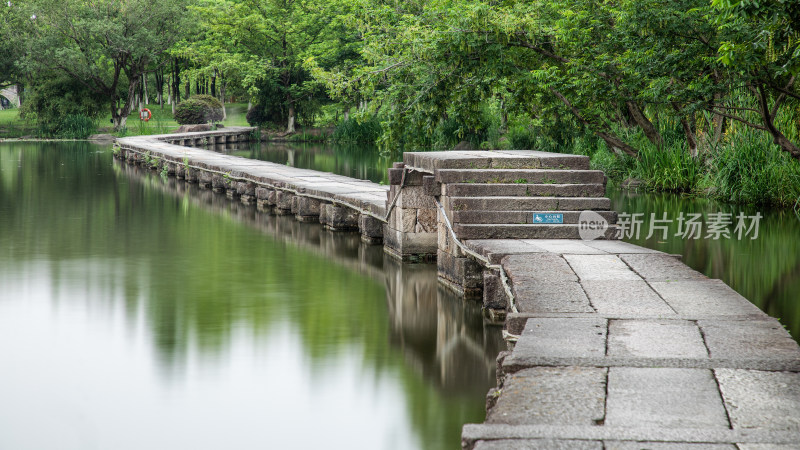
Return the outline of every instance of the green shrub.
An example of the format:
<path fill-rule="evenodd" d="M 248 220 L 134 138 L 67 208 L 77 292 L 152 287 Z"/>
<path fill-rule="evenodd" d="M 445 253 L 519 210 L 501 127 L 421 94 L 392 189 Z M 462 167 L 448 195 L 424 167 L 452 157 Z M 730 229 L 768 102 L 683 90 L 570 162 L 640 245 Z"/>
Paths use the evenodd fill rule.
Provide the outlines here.
<path fill-rule="evenodd" d="M 647 187 L 654 190 L 676 192 L 692 192 L 702 177 L 703 165 L 700 160 L 691 156 L 683 141 L 673 141 L 667 143 L 660 148 L 650 145 L 640 145 L 639 150 L 639 157 L 634 170 L 634 174 L 645 181 Z"/>
<path fill-rule="evenodd" d="M 375 143 L 382 133 L 382 129 L 379 121 L 374 117 L 367 120 L 360 120 L 353 118 L 346 120 L 340 121 L 336 127 L 332 135 L 333 140 L 339 142 L 370 143 Z"/>
<path fill-rule="evenodd" d="M 265 110 L 258 105 L 255 105 L 247 111 L 246 115 L 246 119 L 249 125 L 254 126 L 262 126 L 270 122 L 270 119 L 265 112 Z"/>
<path fill-rule="evenodd" d="M 199 124 L 222 121 L 223 116 L 222 109 L 222 105 L 216 98 L 206 95 L 195 95 L 177 105 L 175 113 L 175 120 L 180 124 Z"/>
<path fill-rule="evenodd" d="M 535 133 L 530 127 L 523 125 L 517 125 L 510 127 L 507 133 L 507 137 L 510 143 L 512 149 L 529 150 L 537 149 L 537 145 Z"/>
<path fill-rule="evenodd" d="M 743 203 L 793 206 L 800 198 L 800 163 L 771 143 L 767 137 L 753 133 L 740 133 L 735 140 L 719 148 L 710 159 L 711 170 L 708 182 L 713 195 L 727 201 Z"/>
<path fill-rule="evenodd" d="M 93 119 L 83 114 L 69 114 L 60 118 L 47 121 L 39 120 L 37 132 L 39 136 L 66 139 L 85 139 L 96 131 L 96 126 Z"/>
<path fill-rule="evenodd" d="M 80 114 L 75 114 L 66 116 L 65 116 L 61 122 L 58 134 L 60 137 L 68 139 L 85 139 L 92 134 L 93 134 L 96 128 L 94 120 L 87 116 Z"/>
<path fill-rule="evenodd" d="M 197 94 L 189 98 L 199 100 L 205 103 L 210 107 L 216 109 L 222 109 L 223 107 L 222 103 L 215 97 L 210 95 L 204 94 Z"/>

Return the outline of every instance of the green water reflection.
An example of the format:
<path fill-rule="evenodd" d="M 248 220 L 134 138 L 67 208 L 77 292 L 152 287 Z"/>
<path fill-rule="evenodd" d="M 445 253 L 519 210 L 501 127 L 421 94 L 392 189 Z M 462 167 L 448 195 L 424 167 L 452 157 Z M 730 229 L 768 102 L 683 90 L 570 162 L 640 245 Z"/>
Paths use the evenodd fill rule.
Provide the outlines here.
<path fill-rule="evenodd" d="M 154 448 L 458 448 L 462 424 L 483 421 L 485 392 L 494 384 L 494 357 L 503 345 L 498 330 L 484 327 L 477 304 L 468 304 L 438 287 L 433 265 L 402 265 L 384 256 L 381 247 L 361 244 L 357 234 L 327 232 L 319 226 L 259 212 L 203 189 L 114 162 L 108 147 L 82 143 L 0 144 L 0 389 L 0 449 Z"/>

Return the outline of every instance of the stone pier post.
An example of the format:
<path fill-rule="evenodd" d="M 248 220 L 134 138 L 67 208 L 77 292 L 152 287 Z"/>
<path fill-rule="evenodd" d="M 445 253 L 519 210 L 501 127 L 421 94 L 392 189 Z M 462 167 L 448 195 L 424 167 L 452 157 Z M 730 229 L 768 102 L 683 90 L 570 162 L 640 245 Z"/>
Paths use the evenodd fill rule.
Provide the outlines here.
<path fill-rule="evenodd" d="M 422 172 L 406 169 L 402 163 L 396 163 L 394 168 L 389 169 L 390 188 L 387 201 L 387 209 L 394 205 L 384 229 L 384 242 L 387 253 L 404 260 L 432 260 L 436 258 L 437 248 L 437 225 L 436 206 L 432 197 L 424 189 Z"/>

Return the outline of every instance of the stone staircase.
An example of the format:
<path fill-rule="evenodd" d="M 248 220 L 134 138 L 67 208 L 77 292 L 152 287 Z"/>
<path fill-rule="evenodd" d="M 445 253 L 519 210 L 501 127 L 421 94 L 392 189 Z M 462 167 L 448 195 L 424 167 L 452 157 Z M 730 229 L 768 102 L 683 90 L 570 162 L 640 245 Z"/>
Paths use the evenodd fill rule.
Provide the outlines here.
<path fill-rule="evenodd" d="M 389 169 L 390 189 L 387 199 L 387 207 L 391 212 L 384 230 L 385 248 L 392 254 L 404 258 L 422 254 L 436 257 L 440 280 L 455 290 L 466 295 L 481 294 L 484 282 L 483 268 L 479 262 L 468 257 L 453 240 L 446 223 L 450 223 L 459 241 L 511 239 L 581 239 L 581 227 L 586 218 L 603 226 L 591 233 L 593 238 L 612 239 L 617 235 L 617 213 L 611 210 L 610 200 L 605 197 L 605 175 L 600 171 L 589 170 L 589 157 L 534 151 L 447 151 L 443 152 L 404 152 L 404 161 Z M 441 211 L 435 202 L 442 204 Z"/>
<path fill-rule="evenodd" d="M 603 237 L 612 239 L 616 231 L 617 213 L 611 210 L 610 200 L 605 197 L 605 178 L 602 172 L 589 170 L 589 158 L 584 156 L 555 154 L 531 151 L 509 151 L 497 158 L 498 152 L 471 152 L 478 161 L 466 159 L 465 166 L 483 168 L 433 168 L 434 186 L 430 193 L 440 198 L 457 235 L 461 239 L 579 239 L 579 219 L 582 211 L 594 211 L 609 224 Z M 439 157 L 430 154 L 415 154 L 414 162 L 423 162 L 421 170 L 430 170 L 431 164 L 424 164 L 426 159 Z M 498 168 L 509 166 L 514 168 Z"/>

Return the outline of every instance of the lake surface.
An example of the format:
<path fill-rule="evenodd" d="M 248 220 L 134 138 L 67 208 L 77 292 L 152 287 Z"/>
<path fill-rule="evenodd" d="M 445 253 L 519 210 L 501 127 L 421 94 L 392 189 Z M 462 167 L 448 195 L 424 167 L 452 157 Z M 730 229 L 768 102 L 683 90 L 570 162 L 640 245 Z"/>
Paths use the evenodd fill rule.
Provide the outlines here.
<path fill-rule="evenodd" d="M 385 256 L 381 247 L 364 245 L 356 233 L 336 233 L 286 217 L 260 213 L 218 194 L 113 161 L 109 147 L 83 143 L 3 143 L 0 152 L 0 449 L 42 449 L 397 448 L 459 448 L 462 424 L 483 421 L 485 393 L 494 385 L 495 355 L 504 347 L 499 329 L 484 326 L 478 304 L 467 303 L 437 285 L 435 266 L 401 264 Z M 325 154 L 313 158 L 336 170 L 351 168 L 351 159 Z M 383 170 L 358 166 L 366 178 Z"/>
<path fill-rule="evenodd" d="M 624 240 L 646 247 L 682 256 L 685 263 L 710 277 L 721 279 L 768 314 L 779 319 L 787 328 L 795 339 L 800 341 L 800 218 L 793 211 L 725 204 L 702 198 L 684 198 L 677 195 L 628 192 L 609 185 L 607 192 L 612 201 L 612 209 L 629 215 L 638 214 L 643 223 L 638 237 L 633 233 Z M 342 146 L 292 143 L 246 144 L 234 150 L 224 150 L 231 154 L 312 169 L 341 173 L 358 178 L 366 178 L 376 182 L 386 183 L 386 167 L 401 159 L 401 155 L 382 155 L 373 147 Z M 679 234 L 678 220 L 682 212 L 686 220 L 692 214 L 700 214 L 702 225 L 699 239 L 688 239 Z M 709 214 L 729 214 L 730 225 L 724 227 L 731 237 L 709 235 Z M 739 239 L 736 232 L 738 214 L 744 214 L 747 229 L 752 223 L 751 217 L 760 214 L 757 239 L 751 239 L 756 229 Z M 657 229 L 648 240 L 650 224 L 666 226 L 667 237 Z M 657 223 L 651 219 L 664 220 L 665 216 L 668 222 Z"/>

